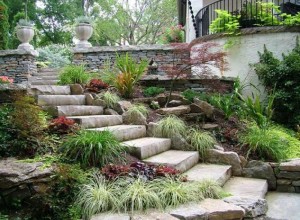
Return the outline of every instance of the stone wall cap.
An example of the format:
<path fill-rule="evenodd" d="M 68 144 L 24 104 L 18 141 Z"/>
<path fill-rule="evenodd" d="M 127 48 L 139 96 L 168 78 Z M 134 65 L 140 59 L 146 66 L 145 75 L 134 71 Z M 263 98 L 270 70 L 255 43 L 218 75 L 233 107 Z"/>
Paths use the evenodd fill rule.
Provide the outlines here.
<path fill-rule="evenodd" d="M 125 51 L 123 52 L 130 51 L 155 51 L 159 50 L 166 51 L 174 50 L 174 46 L 168 45 L 127 45 L 123 46 L 102 46 L 98 47 L 82 48 L 76 48 L 76 47 L 72 49 L 73 53 L 86 53 L 105 52 L 118 52 Z"/>
<path fill-rule="evenodd" d="M 38 51 L 34 50 L 26 50 L 20 49 L 17 49 L 13 50 L 0 50 L 0 56 L 4 56 L 17 55 L 30 55 L 35 57 L 39 55 Z"/>

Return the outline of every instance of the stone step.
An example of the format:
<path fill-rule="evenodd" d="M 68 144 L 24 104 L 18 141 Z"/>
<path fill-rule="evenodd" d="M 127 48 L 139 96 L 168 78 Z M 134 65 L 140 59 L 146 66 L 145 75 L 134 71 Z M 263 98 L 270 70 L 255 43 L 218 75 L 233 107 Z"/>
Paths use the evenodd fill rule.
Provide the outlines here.
<path fill-rule="evenodd" d="M 146 126 L 140 125 L 118 125 L 114 126 L 111 126 L 99 128 L 89 129 L 86 130 L 102 131 L 106 130 L 110 131 L 116 136 L 119 141 L 124 141 L 136 139 L 141 138 L 146 136 Z"/>
<path fill-rule="evenodd" d="M 79 124 L 80 124 L 82 128 L 98 128 L 110 126 L 121 125 L 123 122 L 122 116 L 120 115 L 91 115 L 87 116 L 73 116 L 67 117 L 74 120 Z"/>
<path fill-rule="evenodd" d="M 264 198 L 268 190 L 268 185 L 266 180 L 260 179 L 249 178 L 237 177 L 232 177 L 232 178 L 228 180 L 224 186 L 224 190 L 234 196 L 244 197 L 263 198 Z"/>
<path fill-rule="evenodd" d="M 188 180 L 193 181 L 201 181 L 206 179 L 210 179 L 215 181 L 219 183 L 221 187 L 222 186 L 223 186 L 231 176 L 231 166 L 226 165 L 206 164 L 198 164 L 183 174 L 186 175 Z"/>
<path fill-rule="evenodd" d="M 47 85 L 33 85 L 32 84 L 31 89 L 35 95 L 70 95 L 71 93 L 70 86 L 65 86 Z"/>
<path fill-rule="evenodd" d="M 57 71 L 47 71 L 43 72 L 38 72 L 32 75 L 33 76 L 58 76 L 59 74 L 59 72 Z"/>
<path fill-rule="evenodd" d="M 182 172 L 186 171 L 198 163 L 199 159 L 199 153 L 196 151 L 184 151 L 174 150 L 170 150 L 157 155 L 156 155 L 144 160 L 146 162 L 154 164 L 158 164 L 165 165 L 173 167 Z"/>
<path fill-rule="evenodd" d="M 103 113 L 103 107 L 101 106 L 96 106 L 78 105 L 67 105 L 63 106 L 57 106 L 57 115 L 60 116 L 76 116 L 81 115 L 79 116 L 92 115 L 102 115 Z"/>
<path fill-rule="evenodd" d="M 53 106 L 70 105 L 85 105 L 86 101 L 86 96 L 84 95 L 39 95 L 38 98 L 38 105 L 43 106 Z"/>
<path fill-rule="evenodd" d="M 163 152 L 169 150 L 171 147 L 171 139 L 160 138 L 146 137 L 142 138 L 124 142 L 122 144 L 128 148 L 129 153 L 139 158 L 140 159 L 144 159 Z"/>
<path fill-rule="evenodd" d="M 59 80 L 34 80 L 36 81 L 31 81 L 30 84 L 33 85 L 57 85 Z"/>
<path fill-rule="evenodd" d="M 36 75 L 38 76 L 33 76 L 29 78 L 29 81 L 33 81 L 44 80 L 58 80 L 58 75 L 51 75 L 49 76 L 45 75 L 47 76 L 40 75 Z"/>

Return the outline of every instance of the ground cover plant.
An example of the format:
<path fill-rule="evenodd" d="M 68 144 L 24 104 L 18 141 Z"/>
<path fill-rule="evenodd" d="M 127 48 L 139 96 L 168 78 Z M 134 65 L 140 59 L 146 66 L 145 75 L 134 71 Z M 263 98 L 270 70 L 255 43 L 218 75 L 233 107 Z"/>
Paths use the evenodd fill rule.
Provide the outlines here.
<path fill-rule="evenodd" d="M 148 87 L 144 89 L 143 92 L 144 96 L 147 97 L 155 97 L 155 96 L 165 92 L 165 88 L 155 87 Z"/>

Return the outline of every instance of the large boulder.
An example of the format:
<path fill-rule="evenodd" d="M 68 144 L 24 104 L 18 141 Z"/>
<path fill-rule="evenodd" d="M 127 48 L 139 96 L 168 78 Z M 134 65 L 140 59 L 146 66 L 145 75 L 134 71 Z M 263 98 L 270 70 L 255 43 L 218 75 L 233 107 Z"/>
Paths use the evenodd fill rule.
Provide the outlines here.
<path fill-rule="evenodd" d="M 248 218 L 253 218 L 263 216 L 267 213 L 268 208 L 267 201 L 264 199 L 252 197 L 244 197 L 230 196 L 232 197 L 225 198 L 224 201 L 228 203 L 233 204 L 240 207 L 245 210 L 245 217 Z"/>
<path fill-rule="evenodd" d="M 232 166 L 232 172 L 234 176 L 241 176 L 242 172 L 242 168 L 240 159 L 237 153 L 233 152 L 224 152 L 219 150 L 213 149 L 212 149 L 208 151 L 208 152 L 206 160 L 207 162 L 214 163 L 227 164 Z"/>
<path fill-rule="evenodd" d="M 119 101 L 114 107 L 114 109 L 117 113 L 118 111 L 118 114 L 122 115 L 124 113 L 132 106 L 131 102 L 127 101 Z"/>
<path fill-rule="evenodd" d="M 275 190 L 276 188 L 276 178 L 273 170 L 270 164 L 262 161 L 251 160 L 253 161 L 248 162 L 246 166 L 244 168 L 242 174 L 245 177 L 253 178 L 266 179 L 270 190 Z"/>
<path fill-rule="evenodd" d="M 157 123 L 151 122 L 147 125 L 147 135 L 148 137 L 152 137 L 155 136 L 155 130 L 158 125 Z"/>
<path fill-rule="evenodd" d="M 197 111 L 199 111 L 203 112 L 206 116 L 208 118 L 213 118 L 214 111 L 214 107 L 205 101 L 199 100 L 198 98 L 194 98 L 194 104 L 193 109 L 195 112 L 197 108 Z"/>

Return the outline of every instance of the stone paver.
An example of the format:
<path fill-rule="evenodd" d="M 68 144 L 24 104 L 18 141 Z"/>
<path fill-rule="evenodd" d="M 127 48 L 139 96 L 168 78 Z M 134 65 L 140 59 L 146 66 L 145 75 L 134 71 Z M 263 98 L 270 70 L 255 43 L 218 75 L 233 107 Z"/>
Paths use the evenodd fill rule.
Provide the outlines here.
<path fill-rule="evenodd" d="M 86 101 L 86 99 L 85 95 L 39 95 L 38 98 L 38 105 L 43 106 L 53 106 L 70 105 L 85 105 Z"/>
<path fill-rule="evenodd" d="M 84 116 L 73 116 L 67 117 L 74 120 L 79 124 L 80 124 L 82 128 L 97 128 L 111 126 L 119 125 L 123 123 L 122 116 L 118 115 L 88 115 Z"/>
<path fill-rule="evenodd" d="M 268 204 L 268 208 L 267 217 L 271 218 L 272 219 L 278 219 L 295 220 L 299 220 L 300 218 L 300 194 L 286 193 L 273 192 L 269 192 L 266 197 L 266 199 Z"/>
<path fill-rule="evenodd" d="M 130 220 L 130 216 L 127 214 L 116 214 L 106 213 L 102 213 L 104 214 L 99 214 L 92 216 L 91 220 Z"/>
<path fill-rule="evenodd" d="M 216 181 L 222 186 L 224 185 L 227 180 L 231 177 L 231 166 L 226 165 L 206 164 L 198 164 L 183 174 L 185 174 L 186 175 L 188 180 L 195 181 L 200 181 L 206 179 L 210 179 Z"/>

